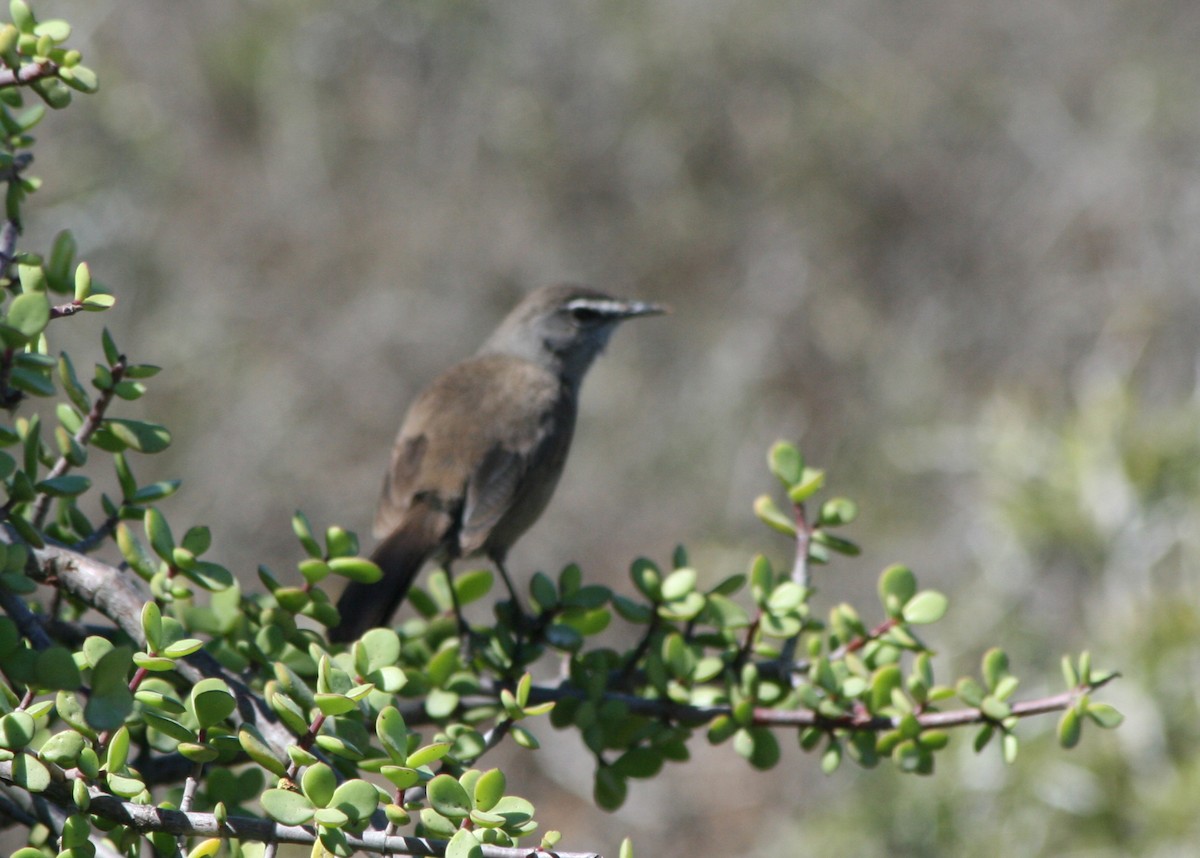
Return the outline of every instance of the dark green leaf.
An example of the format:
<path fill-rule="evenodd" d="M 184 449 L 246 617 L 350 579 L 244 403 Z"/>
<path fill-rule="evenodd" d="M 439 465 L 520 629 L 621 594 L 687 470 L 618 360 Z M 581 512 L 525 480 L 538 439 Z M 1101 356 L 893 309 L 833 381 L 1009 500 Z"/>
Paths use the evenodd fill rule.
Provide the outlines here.
<path fill-rule="evenodd" d="M 161 425 L 137 420 L 117 418 L 108 418 L 101 426 L 126 447 L 148 454 L 160 452 L 169 446 L 171 439 L 169 431 Z"/>

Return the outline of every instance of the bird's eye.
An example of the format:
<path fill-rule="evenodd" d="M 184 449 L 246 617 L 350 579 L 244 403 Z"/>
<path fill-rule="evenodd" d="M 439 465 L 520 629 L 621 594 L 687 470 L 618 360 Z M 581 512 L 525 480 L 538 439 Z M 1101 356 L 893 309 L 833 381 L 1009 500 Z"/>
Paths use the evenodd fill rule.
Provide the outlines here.
<path fill-rule="evenodd" d="M 597 323 L 602 319 L 602 314 L 593 308 L 586 306 L 577 306 L 570 309 L 571 316 L 574 321 L 581 325 L 592 325 Z"/>

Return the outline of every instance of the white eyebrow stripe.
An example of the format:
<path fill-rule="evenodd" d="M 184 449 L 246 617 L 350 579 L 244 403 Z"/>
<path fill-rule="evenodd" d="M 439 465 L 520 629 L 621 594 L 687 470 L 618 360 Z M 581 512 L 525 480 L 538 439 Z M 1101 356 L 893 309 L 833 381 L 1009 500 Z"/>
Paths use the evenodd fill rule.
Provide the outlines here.
<path fill-rule="evenodd" d="M 618 315 L 624 313 L 628 308 L 628 303 L 602 299 L 579 298 L 571 301 L 567 304 L 569 310 L 588 309 L 604 315 Z"/>

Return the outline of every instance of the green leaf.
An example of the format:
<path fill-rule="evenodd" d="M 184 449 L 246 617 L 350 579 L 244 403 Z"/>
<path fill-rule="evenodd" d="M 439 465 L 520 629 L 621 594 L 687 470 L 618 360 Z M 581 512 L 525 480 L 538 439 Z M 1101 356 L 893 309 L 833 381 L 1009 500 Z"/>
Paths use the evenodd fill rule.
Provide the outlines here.
<path fill-rule="evenodd" d="M 36 658 L 34 671 L 37 685 L 42 688 L 56 690 L 75 690 L 82 687 L 82 679 L 78 668 L 70 651 L 64 647 L 53 646 L 39 652 Z"/>
<path fill-rule="evenodd" d="M 153 377 L 161 371 L 161 367 L 148 364 L 137 364 L 128 367 L 125 374 L 125 378 L 136 379 L 144 379 Z"/>
<path fill-rule="evenodd" d="M 303 512 L 297 510 L 292 518 L 292 527 L 295 534 L 308 555 L 312 558 L 323 558 L 323 551 L 313 535 L 311 524 Z"/>
<path fill-rule="evenodd" d="M 132 649 L 123 645 L 111 649 L 98 660 L 92 670 L 91 691 L 84 712 L 87 723 L 93 728 L 100 730 L 114 730 L 121 726 L 133 709 L 133 696 L 128 687 L 128 676 L 132 661 Z"/>
<path fill-rule="evenodd" d="M 153 652 L 159 651 L 163 643 L 162 637 L 163 627 L 161 611 L 156 602 L 150 601 L 144 604 L 141 615 L 141 624 L 149 649 Z"/>
<path fill-rule="evenodd" d="M 24 711 L 14 711 L 0 717 L 0 747 L 14 751 L 18 751 L 24 748 L 32 741 L 37 729 L 36 723 L 31 715 Z"/>
<path fill-rule="evenodd" d="M 76 766 L 85 745 L 84 737 L 73 730 L 64 730 L 50 737 L 42 746 L 39 751 L 40 757 L 62 768 L 70 768 Z"/>
<path fill-rule="evenodd" d="M 13 783 L 30 792 L 37 793 L 45 791 L 51 784 L 51 774 L 44 764 L 31 755 L 20 753 L 15 756 L 12 762 L 11 775 Z"/>
<path fill-rule="evenodd" d="M 40 481 L 35 487 L 37 491 L 54 497 L 72 497 L 80 495 L 91 487 L 91 480 L 81 475 L 64 475 Z"/>
<path fill-rule="evenodd" d="M 327 693 L 317 693 L 316 698 L 317 706 L 324 715 L 331 716 L 346 714 L 357 709 L 357 702 L 341 694 Z"/>
<path fill-rule="evenodd" d="M 656 749 L 644 746 L 638 746 L 627 751 L 613 762 L 614 767 L 623 778 L 646 779 L 655 777 L 661 770 L 664 760 L 662 752 Z"/>
<path fill-rule="evenodd" d="M 474 799 L 474 807 L 483 811 L 489 811 L 493 809 L 504 795 L 506 787 L 506 777 L 500 769 L 494 768 L 482 774 L 476 781 L 473 789 Z"/>
<path fill-rule="evenodd" d="M 1113 706 L 1103 703 L 1092 703 L 1087 706 L 1086 715 L 1102 728 L 1109 729 L 1115 728 L 1123 722 L 1124 716 Z"/>
<path fill-rule="evenodd" d="M 339 526 L 335 525 L 326 529 L 326 544 L 329 556 L 333 558 L 347 557 L 351 558 L 357 556 L 359 548 L 356 536 L 352 533 Z"/>
<path fill-rule="evenodd" d="M 122 798 L 131 799 L 138 796 L 146 790 L 146 785 L 139 778 L 127 775 L 109 772 L 105 780 L 110 791 Z"/>
<path fill-rule="evenodd" d="M 900 618 L 903 608 L 916 593 L 917 585 L 915 576 L 909 568 L 899 564 L 895 564 L 886 568 L 881 575 L 878 585 L 879 596 L 882 603 L 889 616 L 896 619 Z"/>
<path fill-rule="evenodd" d="M 91 407 L 91 400 L 85 388 L 79 381 L 72 363 L 67 353 L 63 352 L 60 357 L 58 366 L 59 376 L 65 391 L 73 404 L 82 412 L 87 412 Z M 78 428 L 66 427 L 73 434 Z"/>
<path fill-rule="evenodd" d="M 10 0 L 9 10 L 12 21 L 21 32 L 26 33 L 33 33 L 36 22 L 32 12 L 27 4 L 22 0 Z"/>
<path fill-rule="evenodd" d="M 613 595 L 613 606 L 619 615 L 628 622 L 640 624 L 648 623 L 654 615 L 652 607 L 643 603 L 637 602 L 620 595 Z"/>
<path fill-rule="evenodd" d="M 224 681 L 218 678 L 206 678 L 193 686 L 189 699 L 189 709 L 197 721 L 201 729 L 206 729 L 219 723 L 229 716 L 236 707 L 236 699 Z"/>
<path fill-rule="evenodd" d="M 147 454 L 159 453 L 170 445 L 171 436 L 168 430 L 160 425 L 143 421 L 119 418 L 108 418 L 102 424 L 102 429 L 126 447 Z M 110 448 L 97 444 L 104 449 Z"/>
<path fill-rule="evenodd" d="M 99 87 L 98 77 L 92 69 L 81 65 L 76 65 L 71 67 L 64 67 L 59 70 L 60 77 L 73 88 L 85 93 L 95 93 Z M 113 297 L 111 296 L 91 295 L 85 302 L 86 307 L 88 302 L 99 297 Z"/>
<path fill-rule="evenodd" d="M 368 559 L 357 557 L 335 557 L 328 562 L 331 571 L 354 582 L 370 584 L 381 580 L 383 574 L 381 569 L 374 563 Z"/>
<path fill-rule="evenodd" d="M 796 446 L 784 441 L 777 441 L 770 449 L 768 456 L 768 465 L 771 473 L 779 479 L 786 489 L 801 481 L 805 466 L 804 457 Z"/>
<path fill-rule="evenodd" d="M 105 327 L 102 331 L 101 341 L 105 359 L 109 366 L 115 366 L 121 361 L 122 355 L 115 342 L 109 330 Z"/>
<path fill-rule="evenodd" d="M 1011 675 L 1005 675 L 996 685 L 993 691 L 993 695 L 1000 700 L 1007 700 L 1016 690 L 1019 684 L 1018 678 Z"/>
<path fill-rule="evenodd" d="M 197 764 L 205 764 L 215 761 L 219 755 L 218 749 L 210 745 L 190 742 L 180 742 L 176 747 L 176 751 L 185 758 Z"/>
<path fill-rule="evenodd" d="M 627 796 L 627 783 L 611 766 L 601 766 L 596 769 L 594 791 L 594 799 L 601 808 L 611 811 L 619 808 L 624 802 Z"/>
<path fill-rule="evenodd" d="M 205 561 L 197 561 L 186 567 L 181 565 L 179 569 L 181 575 L 208 591 L 217 592 L 234 586 L 235 580 L 231 572 L 221 565 Z"/>
<path fill-rule="evenodd" d="M 948 605 L 948 599 L 938 591 L 926 590 L 918 593 L 903 606 L 902 617 L 905 622 L 912 624 L 930 624 L 938 621 L 945 615 Z"/>
<path fill-rule="evenodd" d="M 50 305 L 47 296 L 42 292 L 26 292 L 16 296 L 10 304 L 4 323 L 18 332 L 28 340 L 37 337 L 46 327 L 50 319 Z"/>
<path fill-rule="evenodd" d="M 18 364 L 13 369 L 10 375 L 10 380 L 14 386 L 26 392 L 36 396 L 52 396 L 55 392 L 55 387 L 47 372 L 39 368 L 33 368 L 22 364 L 18 357 Z"/>
<path fill-rule="evenodd" d="M 768 598 L 766 607 L 771 614 L 784 614 L 796 610 L 803 602 L 805 594 L 804 588 L 792 581 L 784 581 L 772 591 Z"/>
<path fill-rule="evenodd" d="M 125 498 L 130 504 L 139 505 L 152 503 L 170 496 L 176 492 L 181 485 L 181 481 L 177 479 L 170 479 L 156 482 L 139 488 Z"/>
<path fill-rule="evenodd" d="M 995 647 L 988 650 L 982 658 L 982 674 L 989 690 L 994 690 L 1000 681 L 1008 673 L 1008 657 L 1002 649 Z"/>
<path fill-rule="evenodd" d="M 376 734 L 384 748 L 396 763 L 403 764 L 407 763 L 408 731 L 402 715 L 395 707 L 389 705 L 380 712 L 376 720 Z"/>
<path fill-rule="evenodd" d="M 1062 669 L 1064 680 L 1068 689 L 1075 689 L 1079 684 L 1079 677 L 1076 671 L 1071 656 L 1065 655 L 1062 658 Z"/>
<path fill-rule="evenodd" d="M 185 534 L 181 542 L 182 547 L 197 557 L 205 553 L 211 545 L 212 540 L 210 528 L 203 526 L 192 526 Z"/>
<path fill-rule="evenodd" d="M 856 519 L 858 514 L 858 507 L 855 502 L 847 498 L 838 497 L 826 501 L 821 507 L 818 519 L 819 526 L 842 526 L 850 523 Z"/>
<path fill-rule="evenodd" d="M 979 706 L 981 713 L 990 719 L 997 722 L 1002 721 L 1011 714 L 1011 708 L 1007 704 L 993 696 L 989 695 L 982 700 Z"/>
<path fill-rule="evenodd" d="M 831 739 L 821 756 L 820 765 L 823 773 L 830 776 L 840 765 L 842 758 L 842 745 L 839 741 Z"/>
<path fill-rule="evenodd" d="M 76 268 L 74 280 L 74 290 L 73 295 L 75 301 L 81 302 L 91 295 L 92 284 L 89 265 L 85 262 L 81 262 Z"/>
<path fill-rule="evenodd" d="M 364 634 L 359 645 L 363 651 L 365 659 L 363 674 L 385 667 L 395 666 L 399 661 L 401 654 L 401 642 L 395 631 L 389 628 L 375 628 Z"/>
<path fill-rule="evenodd" d="M 302 776 L 301 783 L 304 794 L 318 807 L 327 807 L 334 794 L 337 784 L 337 778 L 332 768 L 326 764 L 318 762 L 308 767 Z"/>
<path fill-rule="evenodd" d="M 392 765 L 382 765 L 379 772 L 391 782 L 397 790 L 405 790 L 421 782 L 421 772 L 411 768 Z"/>
<path fill-rule="evenodd" d="M 675 601 L 683 598 L 694 591 L 697 579 L 697 571 L 688 567 L 675 570 L 668 574 L 661 584 L 661 594 L 664 601 Z"/>
<path fill-rule="evenodd" d="M 792 518 L 782 512 L 770 495 L 765 494 L 758 497 L 755 501 L 753 507 L 756 516 L 767 525 L 780 532 L 791 537 L 796 537 L 796 526 Z"/>
<path fill-rule="evenodd" d="M 144 515 L 144 527 L 152 548 L 161 559 L 169 563 L 174 563 L 174 555 L 175 543 L 168 524 L 165 519 L 155 507 L 147 508 Z"/>
<path fill-rule="evenodd" d="M 819 545 L 847 556 L 857 556 L 861 554 L 861 548 L 857 544 L 850 540 L 835 535 L 823 529 L 818 529 L 813 533 L 812 538 L 815 547 Z"/>
<path fill-rule="evenodd" d="M 323 559 L 310 557 L 300 561 L 297 565 L 298 570 L 307 583 L 311 585 L 316 584 L 325 579 L 331 572 L 329 565 Z"/>
<path fill-rule="evenodd" d="M 186 858 L 212 858 L 219 854 L 224 844 L 223 839 L 214 837 L 206 839 L 197 844 L 187 855 Z"/>
<path fill-rule="evenodd" d="M 447 843 L 445 851 L 445 858 L 482 858 L 483 852 L 481 843 L 474 833 L 467 829 L 458 829 Z"/>
<path fill-rule="evenodd" d="M 178 742 L 195 743 L 198 735 L 188 727 L 173 718 L 161 714 L 152 710 L 144 710 L 140 716 L 148 726 Z"/>
<path fill-rule="evenodd" d="M 965 677 L 957 682 L 956 691 L 959 698 L 969 706 L 975 707 L 979 707 L 984 699 L 985 692 L 982 686 L 975 680 L 969 677 Z"/>
<path fill-rule="evenodd" d="M 121 772 L 125 769 L 128 758 L 130 746 L 130 735 L 127 727 L 121 726 L 110 738 L 106 757 L 105 768 L 112 772 Z"/>
<path fill-rule="evenodd" d="M 1075 747 L 1078 743 L 1082 732 L 1082 722 L 1077 711 L 1074 707 L 1068 707 L 1062 714 L 1059 720 L 1057 731 L 1058 741 L 1063 748 L 1068 749 Z"/>
<path fill-rule="evenodd" d="M 342 811 L 353 822 L 369 819 L 378 807 L 379 795 L 375 786 L 363 779 L 350 779 L 338 786 L 330 799 L 329 806 Z"/>
<path fill-rule="evenodd" d="M 287 772 L 287 764 L 277 757 L 274 751 L 264 739 L 258 729 L 251 724 L 245 723 L 240 726 L 238 734 L 238 741 L 242 748 L 252 760 L 278 777 L 284 777 Z"/>
<path fill-rule="evenodd" d="M 67 21 L 60 19 L 47 19 L 36 24 L 33 31 L 35 35 L 49 37 L 54 43 L 58 44 L 64 42 L 69 38 L 71 30 L 70 26 Z"/>
<path fill-rule="evenodd" d="M 432 807 L 441 815 L 452 820 L 457 820 L 466 818 L 474 807 L 471 798 L 461 784 L 452 776 L 443 774 L 435 777 L 426 787 L 429 801 Z"/>
<path fill-rule="evenodd" d="M 1003 733 L 1001 741 L 1002 745 L 1002 756 L 1006 764 L 1010 765 L 1014 763 L 1018 754 L 1019 746 L 1019 741 L 1016 735 L 1010 732 Z"/>
<path fill-rule="evenodd" d="M 464 606 L 485 597 L 492 588 L 494 576 L 490 570 L 484 569 L 479 569 L 466 572 L 455 579 L 453 585 L 459 606 Z"/>
<path fill-rule="evenodd" d="M 278 822 L 287 825 L 304 825 L 312 819 L 315 809 L 313 803 L 304 795 L 289 790 L 279 789 L 269 789 L 262 794 L 260 801 L 265 812 Z"/>
<path fill-rule="evenodd" d="M 636 587 L 645 597 L 653 602 L 661 602 L 661 590 L 662 576 L 656 565 L 650 560 L 646 558 L 638 558 L 632 563 L 630 568 L 631 578 Z"/>
<path fill-rule="evenodd" d="M 452 742 L 435 742 L 417 749 L 409 754 L 406 763 L 407 767 L 418 768 L 441 759 L 452 749 Z"/>
<path fill-rule="evenodd" d="M 823 470 L 805 467 L 800 481 L 791 487 L 788 491 L 789 498 L 793 504 L 801 504 L 822 488 L 825 482 L 825 474 Z"/>

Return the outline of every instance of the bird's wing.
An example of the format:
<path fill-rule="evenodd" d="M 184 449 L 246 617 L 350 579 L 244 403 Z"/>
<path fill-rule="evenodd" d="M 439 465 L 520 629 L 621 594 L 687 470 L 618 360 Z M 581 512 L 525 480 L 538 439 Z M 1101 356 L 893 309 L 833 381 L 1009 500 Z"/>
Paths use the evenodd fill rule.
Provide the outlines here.
<path fill-rule="evenodd" d="M 429 441 L 425 435 L 398 438 L 392 454 L 392 459 L 385 473 L 373 528 L 374 535 L 378 538 L 385 538 L 398 527 L 414 499 L 414 488 Z"/>
<path fill-rule="evenodd" d="M 485 549 L 494 559 L 502 560 L 505 552 L 539 517 L 554 491 L 570 445 L 575 415 L 574 397 L 559 388 L 556 380 L 539 379 L 537 384 L 526 385 L 526 396 L 508 402 L 501 419 L 493 414 L 493 443 L 480 457 L 469 478 L 459 522 L 458 541 L 463 556 Z"/>
<path fill-rule="evenodd" d="M 569 444 L 574 418 L 574 396 L 563 392 L 559 378 L 531 362 L 505 355 L 486 355 L 467 360 L 438 377 L 413 404 L 400 430 L 374 524 L 377 536 L 384 538 L 404 522 L 412 509 L 425 508 L 444 514 L 453 534 L 455 555 L 465 556 L 484 550 L 502 553 L 537 518 L 553 490 Z"/>
<path fill-rule="evenodd" d="M 511 508 L 528 468 L 529 457 L 517 451 L 497 445 L 489 451 L 472 475 L 467 487 L 467 494 L 459 529 L 459 542 L 465 555 L 480 550 L 495 526 Z"/>

